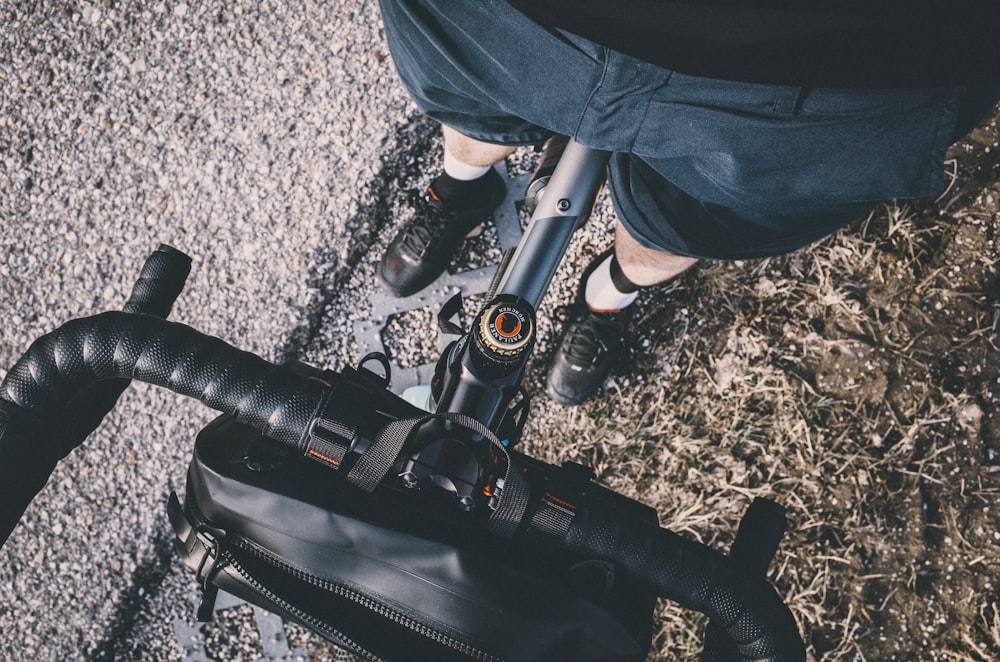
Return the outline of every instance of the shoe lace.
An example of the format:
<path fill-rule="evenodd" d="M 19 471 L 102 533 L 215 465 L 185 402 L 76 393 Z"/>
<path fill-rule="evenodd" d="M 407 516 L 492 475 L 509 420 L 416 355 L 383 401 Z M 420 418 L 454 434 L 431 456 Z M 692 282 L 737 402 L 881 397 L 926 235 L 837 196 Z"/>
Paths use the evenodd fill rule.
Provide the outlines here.
<path fill-rule="evenodd" d="M 612 321 L 607 321 L 597 318 L 592 314 L 581 304 L 576 304 L 566 308 L 570 314 L 570 319 L 563 344 L 563 351 L 566 358 L 582 365 L 594 365 L 603 354 L 607 352 L 609 348 L 601 330 L 610 330 L 608 327 L 617 325 Z"/>
<path fill-rule="evenodd" d="M 434 241 L 447 227 L 447 214 L 440 203 L 425 194 L 413 202 L 413 207 L 416 211 L 415 215 L 408 225 L 400 245 L 414 257 L 421 257 Z"/>

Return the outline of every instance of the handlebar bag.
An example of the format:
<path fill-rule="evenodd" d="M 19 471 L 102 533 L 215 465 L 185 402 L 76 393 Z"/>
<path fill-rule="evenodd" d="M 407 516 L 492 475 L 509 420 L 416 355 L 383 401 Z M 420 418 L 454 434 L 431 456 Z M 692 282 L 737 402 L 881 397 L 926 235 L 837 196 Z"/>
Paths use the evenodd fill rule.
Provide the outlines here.
<path fill-rule="evenodd" d="M 500 541 L 480 530 L 422 516 L 418 506 L 400 508 L 400 495 L 362 494 L 315 461 L 278 454 L 258 432 L 223 415 L 198 434 L 183 503 L 172 493 L 168 510 L 176 535 L 176 548 L 203 586 L 204 598 L 198 618 L 209 620 L 218 588 L 300 624 L 365 659 L 382 660 L 637 661 L 645 660 L 651 640 L 654 595 L 614 575 L 612 568 L 596 560 L 567 557 L 566 553 L 527 541 Z"/>

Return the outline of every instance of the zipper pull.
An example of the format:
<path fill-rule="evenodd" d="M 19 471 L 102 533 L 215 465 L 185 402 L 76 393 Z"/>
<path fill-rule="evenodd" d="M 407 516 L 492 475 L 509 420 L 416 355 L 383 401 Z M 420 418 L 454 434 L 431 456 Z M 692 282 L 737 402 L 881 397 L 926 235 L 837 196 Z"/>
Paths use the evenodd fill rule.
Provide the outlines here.
<path fill-rule="evenodd" d="M 220 547 L 219 540 L 225 537 L 225 532 L 203 524 L 199 529 L 197 537 L 204 549 L 204 553 L 195 571 L 196 577 L 202 581 L 202 598 L 197 611 L 197 620 L 201 622 L 207 622 L 212 620 L 218 593 L 218 587 L 212 583 L 215 575 L 222 567 L 221 559 L 222 551 Z"/>
<path fill-rule="evenodd" d="M 195 575 L 202 580 L 202 598 L 197 611 L 197 620 L 201 622 L 207 622 L 212 620 L 219 587 L 212 583 L 213 578 L 217 571 L 221 569 L 220 561 L 221 551 L 218 539 L 204 531 L 200 531 L 198 536 L 205 548 L 204 554 Z"/>
<path fill-rule="evenodd" d="M 201 601 L 198 607 L 196 619 L 200 622 L 208 622 L 213 619 L 215 606 L 218 594 L 218 587 L 213 584 L 208 584 L 203 588 Z"/>

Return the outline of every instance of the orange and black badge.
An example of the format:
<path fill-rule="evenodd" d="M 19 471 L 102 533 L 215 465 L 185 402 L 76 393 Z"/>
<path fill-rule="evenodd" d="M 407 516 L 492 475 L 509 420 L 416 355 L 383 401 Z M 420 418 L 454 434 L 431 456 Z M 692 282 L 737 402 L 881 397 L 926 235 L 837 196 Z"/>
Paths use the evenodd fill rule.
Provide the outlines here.
<path fill-rule="evenodd" d="M 488 315 L 486 327 L 491 338 L 497 346 L 509 349 L 519 348 L 530 339 L 531 325 L 525 313 L 517 307 L 509 304 L 500 304 Z"/>
<path fill-rule="evenodd" d="M 493 323 L 495 331 L 503 338 L 516 338 L 522 329 L 522 323 L 518 315 L 507 312 L 501 312 L 495 319 Z"/>

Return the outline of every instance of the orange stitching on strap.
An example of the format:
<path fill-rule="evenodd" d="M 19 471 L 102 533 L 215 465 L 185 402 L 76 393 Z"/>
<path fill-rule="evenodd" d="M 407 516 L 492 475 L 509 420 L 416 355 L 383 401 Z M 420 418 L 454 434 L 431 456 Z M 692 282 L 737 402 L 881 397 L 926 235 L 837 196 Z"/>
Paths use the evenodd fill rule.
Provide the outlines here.
<path fill-rule="evenodd" d="M 332 458 L 326 456 L 314 450 L 309 450 L 307 454 L 310 457 L 318 458 L 319 459 L 335 466 L 339 466 L 340 462 Z"/>
<path fill-rule="evenodd" d="M 554 502 L 575 511 L 576 506 L 570 503 L 555 496 L 546 491 L 545 496 Z"/>

